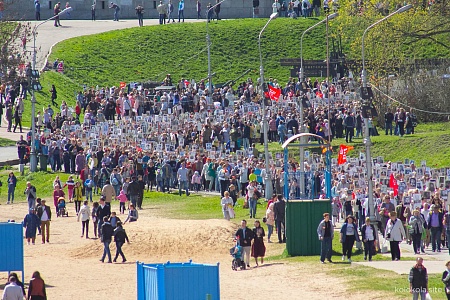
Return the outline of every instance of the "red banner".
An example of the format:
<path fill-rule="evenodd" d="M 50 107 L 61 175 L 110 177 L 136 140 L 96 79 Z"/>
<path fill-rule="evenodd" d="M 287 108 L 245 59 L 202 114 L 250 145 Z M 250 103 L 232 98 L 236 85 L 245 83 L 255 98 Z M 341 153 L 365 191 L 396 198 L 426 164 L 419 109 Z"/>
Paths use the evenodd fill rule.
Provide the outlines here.
<path fill-rule="evenodd" d="M 392 188 L 393 188 L 394 194 L 394 196 L 397 196 L 398 194 L 398 185 L 397 181 L 392 173 L 390 176 L 389 187 Z"/>
<path fill-rule="evenodd" d="M 348 151 L 352 150 L 355 148 L 352 146 L 340 145 L 340 149 L 338 155 L 338 165 L 339 165 L 343 164 L 347 162 L 347 158 L 346 158 Z"/>
<path fill-rule="evenodd" d="M 121 89 L 126 87 L 126 82 L 120 82 L 120 89 Z"/>
<path fill-rule="evenodd" d="M 281 89 L 276 88 L 270 85 L 268 85 L 269 91 L 269 96 L 271 100 L 273 100 L 278 101 L 281 94 Z"/>

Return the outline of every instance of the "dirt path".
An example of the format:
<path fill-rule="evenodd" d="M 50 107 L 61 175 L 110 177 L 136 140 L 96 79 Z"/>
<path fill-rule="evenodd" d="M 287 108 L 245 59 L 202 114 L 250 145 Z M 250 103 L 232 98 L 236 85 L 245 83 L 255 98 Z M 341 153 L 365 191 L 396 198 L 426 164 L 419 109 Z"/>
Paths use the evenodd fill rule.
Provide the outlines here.
<path fill-rule="evenodd" d="M 103 249 L 99 240 L 81 238 L 81 224 L 76 221 L 72 204 L 68 204 L 69 210 L 69 218 L 53 218 L 51 225 L 50 244 L 41 244 L 39 239 L 35 245 L 25 245 L 25 279 L 27 283 L 33 271 L 39 270 L 49 286 L 48 291 L 49 299 L 69 299 L 73 300 L 98 299 L 136 299 L 136 271 L 135 260 L 147 263 L 165 262 L 169 260 L 178 262 L 192 260 L 199 263 L 220 263 L 220 286 L 222 299 L 244 300 L 249 299 L 265 299 L 270 295 L 278 300 L 307 299 L 323 299 L 327 296 L 336 299 L 360 299 L 365 295 L 347 295 L 344 281 L 340 278 L 332 278 L 328 276 L 326 266 L 306 264 L 288 263 L 282 261 L 270 262 L 261 267 L 245 271 L 232 271 L 230 266 L 231 260 L 228 251 L 232 244 L 232 236 L 236 229 L 236 225 L 224 220 L 179 220 L 167 219 L 152 215 L 155 210 L 149 209 L 142 210 L 138 222 L 124 225 L 132 243 L 124 246 L 124 252 L 128 259 L 127 263 L 108 264 L 99 262 Z M 0 205 L 0 220 L 14 219 L 18 221 L 22 219 L 27 208 L 25 204 Z M 282 250 L 278 244 L 267 244 L 267 255 L 279 254 Z M 0 282 L 5 282 L 8 274 L 0 272 Z M 113 204 L 113 210 L 118 210 L 118 204 Z M 112 246 L 113 255 L 116 249 Z"/>

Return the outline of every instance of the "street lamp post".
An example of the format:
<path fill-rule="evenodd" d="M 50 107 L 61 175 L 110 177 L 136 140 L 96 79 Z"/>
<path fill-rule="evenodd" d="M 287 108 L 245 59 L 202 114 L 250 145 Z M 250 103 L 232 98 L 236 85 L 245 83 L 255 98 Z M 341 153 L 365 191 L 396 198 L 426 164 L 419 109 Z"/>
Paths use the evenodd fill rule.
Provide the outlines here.
<path fill-rule="evenodd" d="M 365 137 L 364 139 L 366 158 L 366 167 L 368 191 L 368 201 L 369 215 L 371 223 L 376 225 L 376 220 L 375 215 L 373 195 L 373 182 L 371 149 L 371 143 L 369 129 L 369 117 L 365 113 L 364 122 L 365 129 L 364 132 Z M 372 28 L 380 23 L 397 14 L 402 13 L 412 8 L 412 5 L 409 4 L 400 8 L 382 19 L 378 21 L 367 27 L 363 34 L 362 39 L 362 74 L 361 72 L 362 86 L 363 88 L 367 88 L 367 73 L 365 67 L 365 45 L 364 43 L 367 32 Z"/>
<path fill-rule="evenodd" d="M 37 172 L 37 160 L 35 140 L 36 136 L 36 124 L 35 115 L 36 105 L 35 90 L 32 85 L 31 120 L 31 138 L 30 161 L 30 172 Z M 60 12 L 60 13 L 42 22 L 35 26 L 32 33 L 33 35 L 33 49 L 32 66 L 32 70 L 35 71 L 36 69 L 36 56 L 37 52 L 36 45 L 36 36 L 38 27 L 44 24 L 49 21 L 53 20 L 58 17 L 65 13 L 72 11 L 72 7 L 68 7 Z"/>
<path fill-rule="evenodd" d="M 209 27 L 208 25 L 210 20 L 209 19 L 209 15 L 210 11 L 214 9 L 217 6 L 224 2 L 226 0 L 222 0 L 211 7 L 207 10 L 206 15 L 207 22 L 206 23 L 206 33 L 207 31 L 206 38 L 207 47 L 208 65 L 208 80 L 209 92 L 212 93 L 212 80 L 211 65 L 211 61 L 210 46 L 211 44 L 209 32 Z"/>
<path fill-rule="evenodd" d="M 278 16 L 278 13 L 272 13 L 269 19 L 265 25 L 260 32 L 258 38 L 258 45 L 260 60 L 260 94 L 262 102 L 262 111 L 263 132 L 264 146 L 265 168 L 266 173 L 265 182 L 265 196 L 267 200 L 269 196 L 272 197 L 273 191 L 272 178 L 269 166 L 269 161 L 270 159 L 268 147 L 268 121 L 266 117 L 265 99 L 264 92 L 264 73 L 262 56 L 261 47 L 261 37 L 264 31 L 272 20 Z"/>
<path fill-rule="evenodd" d="M 300 48 L 301 52 L 300 54 L 301 66 L 299 72 L 299 76 L 301 83 L 304 79 L 303 64 L 303 38 L 306 33 L 326 21 L 328 26 L 328 21 L 333 19 L 337 17 L 339 13 L 334 13 L 328 16 L 324 19 L 310 27 L 305 30 L 302 34 L 300 44 Z M 305 188 L 304 171 L 305 173 L 304 164 L 304 147 L 300 145 L 300 168 L 301 172 L 300 177 L 300 194 L 303 198 L 305 194 Z M 299 115 L 300 123 L 300 127 L 299 129 L 300 133 L 305 133 L 304 120 L 304 114 L 303 103 L 301 98 L 299 102 L 300 108 L 300 117 Z M 300 144 L 303 145 L 304 143 L 304 137 L 300 137 Z M 327 43 L 328 41 L 328 33 L 327 35 Z M 328 54 L 327 56 L 327 62 L 328 60 Z"/>

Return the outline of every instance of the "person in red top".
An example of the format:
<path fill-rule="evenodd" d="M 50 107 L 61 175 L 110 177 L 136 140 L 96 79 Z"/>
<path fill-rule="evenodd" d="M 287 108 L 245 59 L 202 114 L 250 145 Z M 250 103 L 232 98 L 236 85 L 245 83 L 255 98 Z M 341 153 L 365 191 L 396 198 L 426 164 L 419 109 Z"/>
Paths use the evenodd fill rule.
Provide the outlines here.
<path fill-rule="evenodd" d="M 28 294 L 27 296 L 27 300 L 46 300 L 47 298 L 45 284 L 44 280 L 41 277 L 39 272 L 35 271 L 33 274 L 29 284 Z"/>
<path fill-rule="evenodd" d="M 65 197 L 65 193 L 64 192 L 60 187 L 61 186 L 55 185 L 53 194 L 54 204 L 54 205 L 56 209 L 56 213 L 58 213 L 58 199 L 61 197 Z"/>

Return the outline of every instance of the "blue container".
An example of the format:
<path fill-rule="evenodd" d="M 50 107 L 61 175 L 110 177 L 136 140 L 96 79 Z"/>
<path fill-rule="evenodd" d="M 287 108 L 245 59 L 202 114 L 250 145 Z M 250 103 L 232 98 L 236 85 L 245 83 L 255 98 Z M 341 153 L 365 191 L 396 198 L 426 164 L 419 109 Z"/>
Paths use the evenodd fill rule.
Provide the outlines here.
<path fill-rule="evenodd" d="M 207 299 L 208 294 L 210 296 L 209 300 L 220 300 L 219 268 L 219 264 L 213 265 L 196 264 L 191 262 L 185 263 L 147 264 L 137 262 L 137 300 L 200 300 Z"/>
<path fill-rule="evenodd" d="M 0 223 L 0 241 L 2 241 L 0 244 L 0 272 L 22 271 L 22 282 L 24 278 L 24 250 L 23 227 L 22 223 Z"/>

